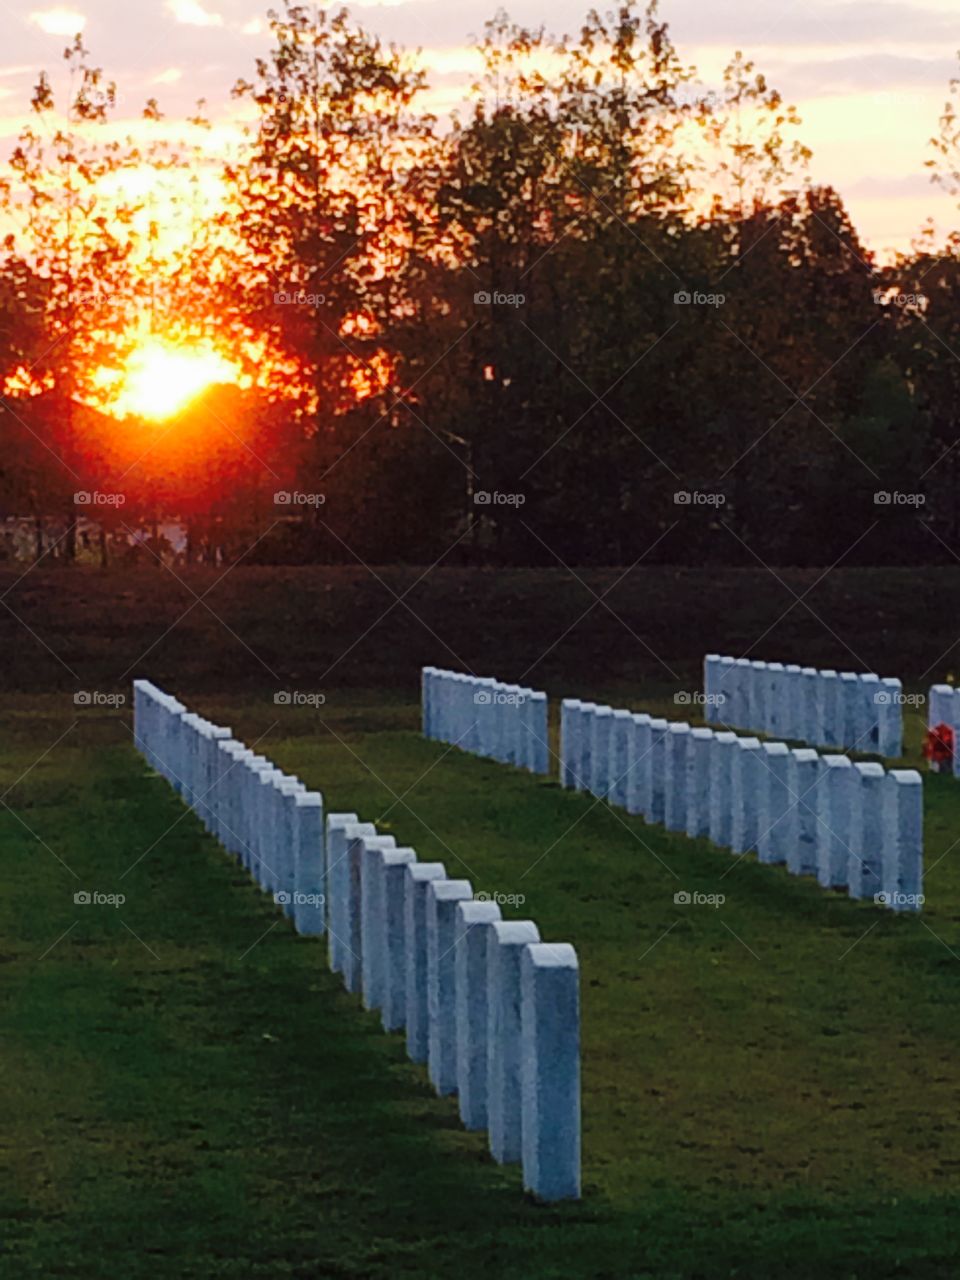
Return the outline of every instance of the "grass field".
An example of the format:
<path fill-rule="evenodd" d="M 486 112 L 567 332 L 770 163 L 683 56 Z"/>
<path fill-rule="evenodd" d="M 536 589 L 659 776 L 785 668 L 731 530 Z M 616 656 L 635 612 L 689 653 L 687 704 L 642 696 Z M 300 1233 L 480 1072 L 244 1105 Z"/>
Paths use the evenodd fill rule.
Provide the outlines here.
<path fill-rule="evenodd" d="M 138 665 L 139 653 L 175 619 L 181 587 L 160 579 L 35 574 L 8 596 L 10 650 L 0 744 L 0 959 L 4 1054 L 0 1277 L 389 1277 L 955 1277 L 958 1267 L 960 1084 L 958 784 L 927 778 L 927 905 L 921 918 L 901 918 L 650 826 L 544 781 L 420 739 L 415 671 L 421 661 L 457 664 L 401 605 L 340 663 L 341 682 L 318 678 L 387 604 L 337 571 L 297 578 L 236 571 L 216 611 L 250 648 L 276 661 L 279 684 L 200 605 Z M 545 938 L 575 943 L 583 965 L 584 1201 L 547 1210 L 522 1198 L 518 1169 L 498 1169 L 402 1051 L 330 976 L 317 940 L 299 939 L 132 752 L 127 713 L 73 706 L 72 688 L 113 689 L 125 664 L 177 690 L 323 792 L 332 808 L 353 808 L 482 890 L 526 897 L 504 913 L 535 918 Z M 723 584 L 662 571 L 609 600 L 626 625 L 598 605 L 528 678 L 553 693 L 584 692 L 677 715 L 669 677 L 642 647 L 650 644 L 688 684 L 705 647 L 733 650 L 846 665 L 828 630 L 812 640 L 802 604 L 756 645 L 787 604 L 763 595 L 760 572 L 737 589 L 749 617 L 710 610 Z M 482 593 L 464 575 L 447 580 L 448 604 L 418 602 L 417 612 L 476 668 L 514 678 L 589 605 L 578 585 L 530 575 L 531 610 L 519 581 L 482 577 L 496 610 L 477 609 L 473 632 L 458 606 Z M 927 671 L 952 640 L 926 626 L 917 584 L 901 617 L 882 577 L 857 573 L 813 607 L 875 667 L 922 687 L 949 668 Z M 274 688 L 325 689 L 320 711 L 274 706 Z M 679 888 L 726 895 L 721 908 L 675 906 Z M 74 906 L 78 888 L 126 895 L 122 907 Z M 683 594 L 699 625 L 671 632 Z M 880 614 L 893 637 L 886 655 L 872 630 Z M 916 764 L 921 722 L 911 718 L 908 760 Z M 945 574 L 938 599 L 957 594 L 960 576 Z M 31 631 L 75 669 L 68 677 Z M 356 619 L 344 601 L 358 591 Z"/>

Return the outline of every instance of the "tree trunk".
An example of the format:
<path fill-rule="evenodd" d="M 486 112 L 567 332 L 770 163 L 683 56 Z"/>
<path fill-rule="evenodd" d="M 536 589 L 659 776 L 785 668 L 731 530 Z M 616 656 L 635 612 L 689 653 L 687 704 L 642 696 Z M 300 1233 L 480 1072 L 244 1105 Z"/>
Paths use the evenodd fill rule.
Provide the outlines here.
<path fill-rule="evenodd" d="M 76 562 L 78 522 L 75 509 L 67 513 L 67 528 L 64 543 L 64 552 L 66 563 L 71 564 Z"/>

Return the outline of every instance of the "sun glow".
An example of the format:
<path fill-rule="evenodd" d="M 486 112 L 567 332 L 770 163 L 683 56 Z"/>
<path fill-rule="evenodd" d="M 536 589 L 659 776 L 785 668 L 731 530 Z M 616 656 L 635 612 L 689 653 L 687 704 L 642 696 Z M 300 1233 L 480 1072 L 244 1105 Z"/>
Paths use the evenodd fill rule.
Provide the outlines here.
<path fill-rule="evenodd" d="M 207 344 L 177 345 L 159 339 L 148 339 L 133 352 L 124 369 L 115 395 L 108 406 L 111 412 L 118 416 L 130 414 L 156 421 L 170 418 L 179 412 L 208 387 L 218 383 L 236 384 L 240 381 L 237 368 Z"/>

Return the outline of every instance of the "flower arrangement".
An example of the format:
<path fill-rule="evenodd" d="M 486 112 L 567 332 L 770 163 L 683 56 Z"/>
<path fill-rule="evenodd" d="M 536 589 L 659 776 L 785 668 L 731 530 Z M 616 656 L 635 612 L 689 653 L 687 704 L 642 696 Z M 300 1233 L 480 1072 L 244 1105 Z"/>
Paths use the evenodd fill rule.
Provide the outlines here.
<path fill-rule="evenodd" d="M 923 756 L 928 762 L 931 772 L 952 771 L 954 752 L 954 730 L 949 726 L 942 723 L 928 730 L 923 747 Z"/>

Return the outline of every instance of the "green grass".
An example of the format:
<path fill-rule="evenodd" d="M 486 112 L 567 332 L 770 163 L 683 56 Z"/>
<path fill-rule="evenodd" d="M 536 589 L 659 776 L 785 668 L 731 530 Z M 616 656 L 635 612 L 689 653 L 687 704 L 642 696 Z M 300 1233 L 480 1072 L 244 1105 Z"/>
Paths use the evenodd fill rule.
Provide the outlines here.
<path fill-rule="evenodd" d="M 0 1276 L 85 1277 L 566 1277 L 951 1277 L 957 1274 L 956 1218 L 959 1206 L 960 874 L 952 844 L 960 815 L 960 783 L 927 779 L 927 906 L 921 918 L 900 917 L 650 826 L 544 781 L 421 740 L 409 690 L 339 692 L 318 715 L 223 690 L 193 699 L 198 708 L 234 729 L 327 796 L 330 808 L 353 809 L 483 890 L 526 896 L 508 915 L 533 917 L 545 938 L 575 943 L 582 961 L 585 1200 L 545 1209 L 523 1198 L 518 1170 L 492 1164 L 482 1136 L 461 1131 L 453 1101 L 435 1099 L 423 1073 L 327 971 L 322 944 L 294 933 L 133 753 L 123 717 L 75 710 L 61 693 L 9 699 L 2 720 L 0 840 L 0 993 L 3 1021 Z M 121 909 L 74 906 L 76 888 L 125 893 Z M 719 909 L 674 906 L 678 888 L 726 895 Z M 634 688 L 631 705 L 653 705 Z"/>

